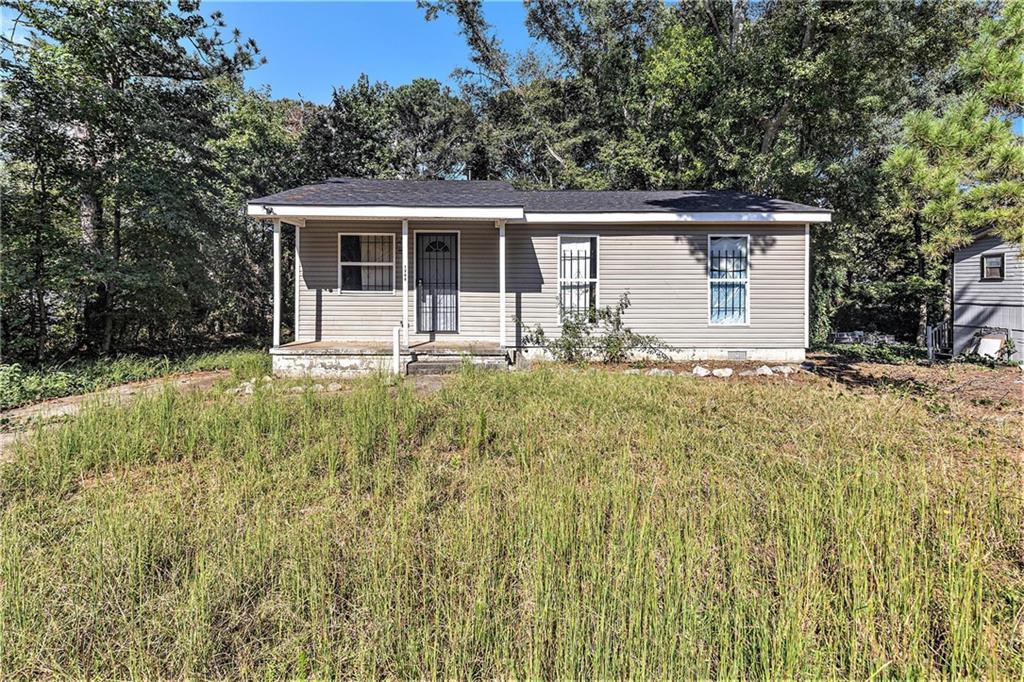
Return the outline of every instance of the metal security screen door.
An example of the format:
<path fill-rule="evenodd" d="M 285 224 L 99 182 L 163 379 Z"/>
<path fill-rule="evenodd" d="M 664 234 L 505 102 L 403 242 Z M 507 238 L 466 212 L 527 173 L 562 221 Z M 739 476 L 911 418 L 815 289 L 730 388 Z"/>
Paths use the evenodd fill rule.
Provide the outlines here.
<path fill-rule="evenodd" d="M 417 328 L 420 333 L 439 332 L 456 332 L 458 328 L 458 233 L 417 233 L 416 238 L 416 250 Z"/>

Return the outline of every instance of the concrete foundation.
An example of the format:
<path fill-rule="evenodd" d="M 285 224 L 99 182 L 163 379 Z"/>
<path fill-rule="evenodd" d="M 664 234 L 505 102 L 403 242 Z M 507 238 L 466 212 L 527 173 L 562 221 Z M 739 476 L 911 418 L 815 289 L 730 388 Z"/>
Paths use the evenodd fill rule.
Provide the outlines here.
<path fill-rule="evenodd" d="M 806 359 L 805 348 L 765 349 L 738 349 L 696 348 L 694 349 L 665 349 L 670 362 L 681 362 L 707 360 L 724 361 L 757 361 L 777 363 L 799 363 Z M 517 364 L 529 365 L 532 361 L 543 361 L 553 359 L 546 350 L 539 348 L 525 348 L 516 352 Z M 657 360 L 662 359 L 650 353 L 637 353 L 631 356 L 635 359 Z"/>

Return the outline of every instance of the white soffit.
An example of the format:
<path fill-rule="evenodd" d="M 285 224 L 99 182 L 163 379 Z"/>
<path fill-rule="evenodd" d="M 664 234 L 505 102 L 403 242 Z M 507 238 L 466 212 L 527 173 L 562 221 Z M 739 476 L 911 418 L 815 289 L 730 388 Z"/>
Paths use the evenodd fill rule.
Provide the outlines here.
<path fill-rule="evenodd" d="M 281 219 L 287 222 L 289 217 L 316 218 L 381 218 L 404 219 L 452 219 L 475 220 L 523 220 L 524 214 L 522 207 L 413 207 L 391 206 L 337 206 L 249 204 L 247 208 L 247 216 L 265 219 Z"/>

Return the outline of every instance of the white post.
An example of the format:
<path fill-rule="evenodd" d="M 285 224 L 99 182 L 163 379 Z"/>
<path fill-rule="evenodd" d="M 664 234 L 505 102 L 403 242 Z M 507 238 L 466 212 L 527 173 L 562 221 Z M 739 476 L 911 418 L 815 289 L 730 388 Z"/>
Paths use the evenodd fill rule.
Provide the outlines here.
<path fill-rule="evenodd" d="M 294 318 L 293 341 L 298 343 L 299 339 L 300 317 L 300 228 L 297 224 L 294 228 L 295 239 L 293 268 L 294 272 Z"/>
<path fill-rule="evenodd" d="M 809 335 L 810 297 L 810 275 L 811 239 L 810 225 L 808 222 L 805 226 L 804 274 L 804 348 L 809 350 Z"/>
<path fill-rule="evenodd" d="M 273 220 L 273 326 L 272 335 L 274 348 L 280 346 L 281 336 L 281 220 Z"/>
<path fill-rule="evenodd" d="M 400 374 L 400 328 L 396 326 L 393 329 L 393 341 L 392 364 L 392 372 L 397 375 Z"/>
<path fill-rule="evenodd" d="M 408 256 L 408 220 L 402 220 L 402 227 L 402 321 L 405 347 L 409 347 L 409 303 L 408 298 L 409 294 L 408 279 L 409 275 Z"/>
<path fill-rule="evenodd" d="M 499 311 L 500 318 L 499 325 L 499 344 L 501 348 L 506 347 L 507 336 L 507 332 L 506 328 L 507 324 L 506 275 L 506 225 L 504 221 L 499 221 L 498 225 L 499 233 Z"/>

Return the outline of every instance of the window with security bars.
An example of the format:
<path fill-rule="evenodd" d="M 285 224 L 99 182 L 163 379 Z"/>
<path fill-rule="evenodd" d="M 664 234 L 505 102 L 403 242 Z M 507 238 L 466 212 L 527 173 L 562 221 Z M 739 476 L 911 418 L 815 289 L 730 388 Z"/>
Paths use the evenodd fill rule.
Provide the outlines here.
<path fill-rule="evenodd" d="M 394 261 L 394 235 L 362 235 L 340 234 L 339 239 L 339 289 L 343 292 L 374 292 L 393 293 L 395 284 Z"/>
<path fill-rule="evenodd" d="M 738 325 L 747 324 L 749 276 L 748 263 L 749 240 L 747 236 L 719 236 L 709 238 L 709 272 L 710 323 L 721 325 Z"/>
<path fill-rule="evenodd" d="M 584 314 L 593 320 L 596 316 L 598 285 L 598 241 L 596 236 L 561 235 L 559 239 L 559 294 L 560 310 L 563 317 L 570 314 Z"/>

